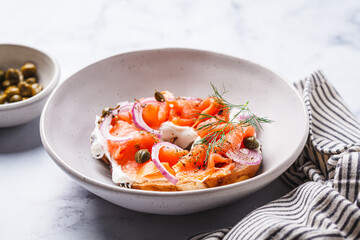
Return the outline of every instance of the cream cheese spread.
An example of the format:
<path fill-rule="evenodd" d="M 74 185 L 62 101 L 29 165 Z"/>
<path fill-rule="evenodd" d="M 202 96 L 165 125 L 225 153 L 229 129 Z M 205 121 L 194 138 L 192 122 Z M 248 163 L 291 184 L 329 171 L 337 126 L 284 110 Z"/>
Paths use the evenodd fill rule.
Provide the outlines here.
<path fill-rule="evenodd" d="M 100 131 L 100 127 L 99 123 L 101 120 L 100 116 L 96 116 L 95 127 L 91 135 L 91 150 L 92 156 L 96 159 L 100 159 L 104 156 L 111 162 L 112 170 L 112 181 L 115 183 L 124 184 L 131 183 L 132 179 L 122 171 L 121 167 L 117 162 L 117 161 L 112 158 L 109 152 L 108 147 L 107 141 L 102 135 Z"/>
<path fill-rule="evenodd" d="M 178 126 L 174 124 L 171 122 L 167 121 L 167 122 L 162 123 L 160 127 L 160 131 L 162 135 L 162 141 L 172 142 L 174 144 L 184 149 L 185 148 L 190 144 L 194 142 L 198 137 L 198 135 L 196 131 L 191 127 L 185 126 Z"/>

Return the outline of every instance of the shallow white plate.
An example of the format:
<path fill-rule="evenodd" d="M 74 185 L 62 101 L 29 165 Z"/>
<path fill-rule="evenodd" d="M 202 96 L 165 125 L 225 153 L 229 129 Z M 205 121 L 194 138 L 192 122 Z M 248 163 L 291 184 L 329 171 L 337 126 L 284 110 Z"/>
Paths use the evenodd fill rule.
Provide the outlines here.
<path fill-rule="evenodd" d="M 185 214 L 205 210 L 227 204 L 260 189 L 275 179 L 289 167 L 300 153 L 306 141 L 308 129 L 307 114 L 301 98 L 290 84 L 274 73 L 258 65 L 245 60 L 209 52 L 185 49 L 160 49 L 121 54 L 100 61 L 81 70 L 62 83 L 50 97 L 42 113 L 40 128 L 42 141 L 47 151 L 59 167 L 85 188 L 97 195 L 120 206 L 142 212 L 162 214 Z M 221 88 L 223 84 L 228 91 L 225 96 L 230 102 L 242 104 L 249 100 L 251 109 L 259 115 L 268 117 L 275 122 L 264 125 L 259 137 L 263 145 L 263 164 L 257 176 L 246 181 L 210 189 L 181 192 L 155 192 L 120 188 L 111 181 L 110 170 L 101 162 L 92 158 L 90 151 L 90 135 L 94 127 L 95 116 L 108 106 L 115 106 L 117 102 L 154 95 L 154 89 L 171 91 L 177 96 L 188 96 L 205 97 L 212 93 L 210 82 Z"/>

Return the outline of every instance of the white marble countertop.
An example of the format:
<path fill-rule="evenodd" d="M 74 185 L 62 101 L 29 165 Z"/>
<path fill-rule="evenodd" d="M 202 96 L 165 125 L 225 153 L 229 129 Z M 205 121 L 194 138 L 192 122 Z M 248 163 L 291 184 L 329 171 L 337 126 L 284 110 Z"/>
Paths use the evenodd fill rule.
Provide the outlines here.
<path fill-rule="evenodd" d="M 272 70 L 292 82 L 299 80 L 318 68 L 322 69 L 360 121 L 360 67 L 360 1 L 337 1 L 310 0 L 304 1 L 193 1 L 189 0 L 161 1 L 117 1 L 113 0 L 77 1 L 70 0 L 56 1 L 37 0 L 31 1 L 1 1 L 0 28 L 0 43 L 17 43 L 37 47 L 53 55 L 60 63 L 62 75 L 61 81 L 87 65 L 106 57 L 129 51 L 156 48 L 176 47 L 195 48 L 223 53 L 256 62 Z M 16 127 L 0 129 L 0 234 L 1 239 L 184 239 L 196 233 L 232 226 L 252 210 L 286 193 L 290 190 L 279 178 L 260 191 L 230 205 L 201 213 L 183 216 L 161 216 L 134 212 L 114 205 L 94 195 L 75 183 L 58 168 L 47 154 L 41 144 L 37 119 L 27 124 Z"/>

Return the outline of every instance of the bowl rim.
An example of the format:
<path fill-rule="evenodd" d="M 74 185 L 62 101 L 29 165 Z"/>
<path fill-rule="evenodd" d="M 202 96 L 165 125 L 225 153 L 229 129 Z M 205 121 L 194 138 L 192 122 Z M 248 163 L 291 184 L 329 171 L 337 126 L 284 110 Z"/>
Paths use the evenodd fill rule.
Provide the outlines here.
<path fill-rule="evenodd" d="M 206 50 L 186 48 L 157 48 L 155 49 L 151 49 L 132 51 L 118 54 L 96 61 L 89 65 L 75 72 L 60 84 L 50 96 L 45 105 L 40 118 L 40 132 L 41 140 L 45 149 L 53 160 L 61 169 L 81 183 L 81 182 L 110 191 L 118 193 L 130 194 L 136 196 L 152 196 L 173 197 L 186 196 L 191 195 L 191 196 L 224 191 L 236 189 L 240 186 L 251 186 L 254 181 L 261 180 L 265 181 L 276 175 L 276 177 L 268 181 L 266 185 L 271 183 L 275 178 L 279 176 L 288 168 L 289 168 L 300 154 L 304 147 L 308 137 L 309 122 L 307 109 L 303 100 L 299 93 L 293 85 L 284 78 L 265 67 L 242 58 L 232 56 Z M 58 89 L 73 78 L 77 74 L 97 64 L 111 59 L 130 54 L 135 54 L 157 52 L 165 52 L 167 51 L 193 52 L 201 54 L 207 54 L 211 56 L 218 57 L 235 61 L 242 61 L 264 69 L 277 76 L 286 83 L 293 92 L 302 105 L 303 115 L 303 121 L 305 130 L 300 141 L 299 142 L 295 151 L 284 161 L 277 167 L 269 170 L 244 181 L 234 183 L 226 185 L 211 188 L 181 191 L 154 191 L 123 188 L 118 186 L 105 183 L 86 176 L 72 168 L 60 158 L 49 144 L 44 128 L 45 128 L 45 116 L 50 104 Z"/>
<path fill-rule="evenodd" d="M 60 69 L 59 65 L 57 61 L 54 57 L 47 53 L 37 48 L 32 47 L 27 45 L 20 44 L 4 43 L 0 43 L 0 48 L 3 47 L 16 47 L 29 50 L 40 53 L 41 54 L 47 58 L 53 63 L 54 67 L 54 73 L 47 87 L 44 88 L 44 89 L 34 96 L 27 99 L 26 100 L 13 103 L 1 104 L 0 107 L 0 111 L 9 110 L 18 108 L 22 108 L 32 104 L 40 101 L 50 94 L 54 89 L 57 85 L 60 79 Z"/>

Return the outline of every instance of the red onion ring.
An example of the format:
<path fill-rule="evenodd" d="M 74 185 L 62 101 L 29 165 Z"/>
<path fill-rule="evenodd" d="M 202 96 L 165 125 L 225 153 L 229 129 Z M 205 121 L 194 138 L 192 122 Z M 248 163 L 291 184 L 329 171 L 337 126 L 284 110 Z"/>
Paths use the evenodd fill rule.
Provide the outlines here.
<path fill-rule="evenodd" d="M 261 163 L 262 158 L 261 154 L 257 151 L 255 150 L 251 150 L 246 148 L 242 148 L 236 151 L 232 150 L 227 151 L 225 155 L 229 158 L 238 163 L 246 165 L 257 165 Z"/>
<path fill-rule="evenodd" d="M 176 185 L 179 180 L 174 176 L 170 173 L 168 171 L 162 164 L 159 159 L 159 152 L 162 147 L 169 147 L 178 149 L 182 149 L 176 145 L 172 144 L 168 142 L 161 142 L 156 144 L 152 147 L 152 151 L 151 156 L 153 162 L 163 176 L 169 181 L 175 185 Z"/>
<path fill-rule="evenodd" d="M 117 108 L 112 110 L 112 112 L 114 116 L 126 111 L 130 111 L 132 108 L 134 104 L 133 102 L 125 101 L 121 102 L 119 102 Z"/>
<path fill-rule="evenodd" d="M 191 97 L 180 97 L 181 99 L 188 100 L 199 101 L 203 100 L 201 98 Z"/>
<path fill-rule="evenodd" d="M 252 118 L 252 117 L 256 117 L 256 114 L 252 113 L 251 114 L 247 113 L 243 114 L 240 114 L 237 116 L 236 117 L 237 120 L 241 121 L 245 121 Z"/>
<path fill-rule="evenodd" d="M 179 99 L 185 100 L 196 101 L 202 101 L 202 98 L 191 97 L 187 97 L 181 96 L 183 97 L 175 98 L 176 97 L 172 98 L 166 98 L 166 100 L 171 101 Z"/>
<path fill-rule="evenodd" d="M 245 120 L 245 121 L 249 119 L 250 118 L 252 118 L 250 116 L 238 115 L 236 118 L 236 119 L 241 121 Z"/>
<path fill-rule="evenodd" d="M 112 120 L 114 116 L 126 111 L 130 111 L 132 108 L 134 104 L 127 101 L 125 101 L 119 103 L 117 108 L 109 111 L 109 112 L 104 118 L 100 125 L 100 131 L 102 135 L 106 140 L 118 142 L 122 141 L 126 141 L 132 139 L 132 136 L 122 137 L 115 136 L 110 134 L 110 130 L 111 130 L 113 126 L 111 124 Z"/>
<path fill-rule="evenodd" d="M 161 132 L 158 130 L 153 129 L 146 124 L 142 116 L 143 111 L 144 107 L 141 105 L 145 105 L 149 103 L 158 103 L 158 104 L 161 102 L 156 101 L 155 98 L 151 97 L 150 98 L 146 98 L 139 101 L 135 103 L 132 109 L 132 113 L 133 121 L 136 127 L 138 127 L 138 128 L 146 131 L 155 135 L 160 138 L 161 138 Z M 161 103 L 162 104 L 167 104 L 165 103 Z"/>

